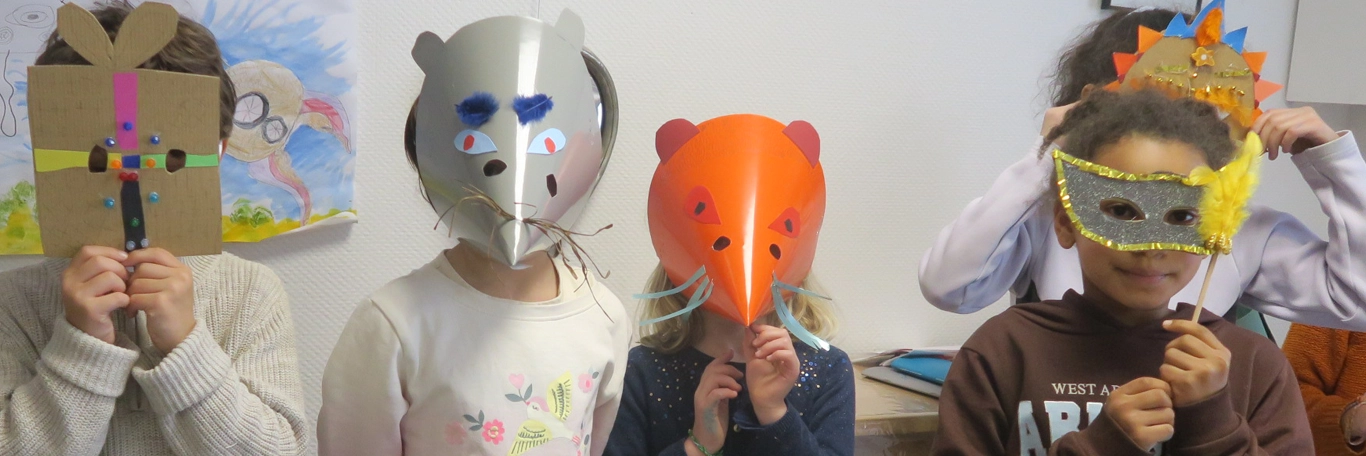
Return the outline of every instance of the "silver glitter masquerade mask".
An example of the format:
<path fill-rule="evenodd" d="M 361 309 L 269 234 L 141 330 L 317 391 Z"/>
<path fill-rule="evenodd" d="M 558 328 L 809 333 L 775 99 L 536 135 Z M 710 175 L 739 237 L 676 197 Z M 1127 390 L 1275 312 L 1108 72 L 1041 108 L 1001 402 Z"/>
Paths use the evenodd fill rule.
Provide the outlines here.
<path fill-rule="evenodd" d="M 1053 157 L 1055 162 L 1060 200 L 1070 220 L 1082 235 L 1109 248 L 1121 251 L 1174 250 L 1207 256 L 1211 251 L 1198 231 L 1200 205 L 1205 192 L 1204 188 L 1186 176 L 1165 173 L 1141 175 L 1120 171 L 1071 156 L 1060 150 L 1054 150 Z"/>

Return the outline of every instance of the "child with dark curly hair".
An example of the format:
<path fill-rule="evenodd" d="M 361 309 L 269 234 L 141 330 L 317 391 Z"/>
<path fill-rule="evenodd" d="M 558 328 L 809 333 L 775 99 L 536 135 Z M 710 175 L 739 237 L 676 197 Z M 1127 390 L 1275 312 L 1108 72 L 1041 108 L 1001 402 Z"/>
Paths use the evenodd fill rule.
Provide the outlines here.
<path fill-rule="evenodd" d="M 1076 252 L 1082 285 L 1056 300 L 1016 305 L 983 324 L 962 347 L 947 376 L 939 405 L 940 422 L 935 455 L 1077 454 L 1090 455 L 1209 454 L 1313 454 L 1313 444 L 1294 374 L 1275 344 L 1206 310 L 1199 314 L 1188 303 L 1169 310 L 1170 298 L 1190 283 L 1204 259 L 1169 242 L 1170 233 L 1196 229 L 1200 192 L 1188 186 L 1145 186 L 1155 176 L 1187 176 L 1200 167 L 1220 169 L 1236 149 L 1214 107 L 1191 99 L 1171 99 L 1152 91 L 1125 94 L 1098 92 L 1085 98 L 1046 139 L 1069 135 L 1066 153 L 1088 166 L 1056 177 L 1055 197 L 1048 199 L 1058 246 Z M 1068 162 L 1061 157 L 1053 162 L 1060 175 Z M 1179 195 L 1194 190 L 1194 205 Z"/>

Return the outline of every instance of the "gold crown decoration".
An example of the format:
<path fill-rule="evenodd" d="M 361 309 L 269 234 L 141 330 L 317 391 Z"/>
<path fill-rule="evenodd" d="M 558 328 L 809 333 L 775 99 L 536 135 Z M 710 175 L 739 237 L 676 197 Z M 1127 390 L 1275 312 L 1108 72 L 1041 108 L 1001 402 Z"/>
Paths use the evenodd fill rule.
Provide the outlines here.
<path fill-rule="evenodd" d="M 1135 53 L 1115 53 L 1113 57 L 1118 76 L 1107 88 L 1113 90 L 1157 89 L 1174 97 L 1184 96 L 1211 103 L 1229 116 L 1241 130 L 1233 133 L 1241 137 L 1261 113 L 1260 103 L 1283 87 L 1279 84 L 1263 80 L 1260 73 L 1266 58 L 1266 52 L 1244 52 L 1244 43 L 1247 29 L 1243 28 L 1224 34 L 1223 29 L 1223 0 L 1211 1 L 1188 25 L 1180 14 L 1176 16 L 1164 32 L 1140 26 L 1138 33 L 1138 46 Z"/>

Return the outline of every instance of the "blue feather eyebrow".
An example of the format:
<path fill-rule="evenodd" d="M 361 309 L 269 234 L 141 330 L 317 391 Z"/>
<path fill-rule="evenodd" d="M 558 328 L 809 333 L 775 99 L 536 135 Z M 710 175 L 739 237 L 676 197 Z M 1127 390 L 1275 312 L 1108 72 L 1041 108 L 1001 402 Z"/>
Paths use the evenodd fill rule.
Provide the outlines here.
<path fill-rule="evenodd" d="M 455 111 L 462 122 L 472 127 L 477 128 L 488 122 L 494 114 L 498 111 L 499 107 L 497 99 L 491 94 L 486 92 L 476 92 L 471 95 L 455 106 Z"/>
<path fill-rule="evenodd" d="M 554 106 L 552 98 L 544 94 L 536 94 L 531 96 L 519 96 L 512 102 L 512 107 L 518 116 L 519 123 L 523 125 L 542 120 Z"/>

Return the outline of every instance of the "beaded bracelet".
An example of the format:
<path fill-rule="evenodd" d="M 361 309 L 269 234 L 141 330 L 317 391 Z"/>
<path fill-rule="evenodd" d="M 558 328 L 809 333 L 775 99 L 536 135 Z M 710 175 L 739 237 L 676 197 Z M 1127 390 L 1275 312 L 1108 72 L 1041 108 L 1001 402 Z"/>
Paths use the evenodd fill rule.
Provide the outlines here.
<path fill-rule="evenodd" d="M 691 441 L 698 450 L 705 456 L 723 456 L 723 450 L 718 449 L 715 453 L 709 452 L 706 447 L 702 445 L 696 437 L 691 429 L 688 430 L 688 435 Z"/>

